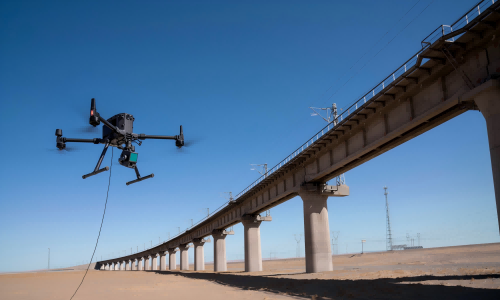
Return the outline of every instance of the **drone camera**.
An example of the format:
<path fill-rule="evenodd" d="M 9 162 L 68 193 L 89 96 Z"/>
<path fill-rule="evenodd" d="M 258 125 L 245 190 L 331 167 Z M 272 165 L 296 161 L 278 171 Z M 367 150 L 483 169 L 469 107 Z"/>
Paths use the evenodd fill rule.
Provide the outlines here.
<path fill-rule="evenodd" d="M 91 108 L 90 113 L 89 124 L 95 127 L 99 125 L 100 125 L 100 121 L 96 109 L 95 99 L 93 97 L 91 100 Z"/>
<path fill-rule="evenodd" d="M 119 159 L 119 163 L 124 166 L 130 168 L 135 168 L 138 158 L 138 153 L 132 152 L 127 150 L 123 150 Z"/>

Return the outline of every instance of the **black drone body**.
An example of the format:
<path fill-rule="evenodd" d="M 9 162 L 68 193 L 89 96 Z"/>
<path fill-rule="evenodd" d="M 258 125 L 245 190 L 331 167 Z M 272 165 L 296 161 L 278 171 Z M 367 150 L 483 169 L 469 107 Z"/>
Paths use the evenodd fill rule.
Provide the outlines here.
<path fill-rule="evenodd" d="M 157 136 L 133 133 L 133 125 L 134 119 L 133 115 L 125 113 L 118 114 L 106 120 L 96 111 L 95 99 L 91 98 L 91 106 L 89 124 L 95 127 L 103 123 L 102 138 L 86 139 L 75 139 L 62 137 L 62 129 L 56 129 L 56 145 L 59 150 L 66 149 L 66 142 L 78 142 L 98 144 L 103 144 L 105 145 L 97 164 L 93 172 L 82 176 L 83 179 L 87 178 L 105 171 L 109 170 L 109 167 L 99 168 L 109 146 L 115 147 L 122 150 L 122 152 L 118 161 L 123 166 L 134 169 L 136 173 L 137 179 L 125 183 L 129 185 L 155 176 L 152 174 L 141 177 L 137 167 L 137 163 L 138 153 L 135 152 L 135 147 L 131 142 L 135 142 L 140 146 L 142 142 L 138 140 L 153 139 L 166 139 L 175 140 L 177 147 L 181 148 L 184 144 L 184 136 L 181 124 L 180 129 L 180 134 L 173 136 Z"/>

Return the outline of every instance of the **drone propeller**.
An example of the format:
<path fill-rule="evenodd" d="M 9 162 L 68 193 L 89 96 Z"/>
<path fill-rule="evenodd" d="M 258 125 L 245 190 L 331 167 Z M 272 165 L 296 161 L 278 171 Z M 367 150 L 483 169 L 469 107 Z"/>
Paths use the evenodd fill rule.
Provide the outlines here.
<path fill-rule="evenodd" d="M 64 149 L 46 149 L 46 150 L 51 152 L 55 152 L 60 155 L 63 155 L 80 151 L 82 149 L 78 147 L 73 146 L 75 145 L 70 146 L 66 145 Z"/>

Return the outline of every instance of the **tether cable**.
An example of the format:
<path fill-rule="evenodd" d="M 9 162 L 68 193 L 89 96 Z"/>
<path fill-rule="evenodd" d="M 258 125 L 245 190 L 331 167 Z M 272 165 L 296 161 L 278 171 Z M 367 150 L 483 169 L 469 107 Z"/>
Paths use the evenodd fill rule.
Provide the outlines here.
<path fill-rule="evenodd" d="M 106 198 L 104 210 L 102 218 L 98 236 L 97 239 L 93 254 L 92 255 L 91 260 L 83 277 L 78 287 L 70 299 L 71 300 L 75 296 L 83 282 L 86 276 L 93 259 L 97 247 L 101 232 L 104 219 L 108 200 L 110 184 L 112 167 L 113 155 L 113 149 L 112 147 L 112 152 L 109 178 L 108 181 L 108 185 Z"/>

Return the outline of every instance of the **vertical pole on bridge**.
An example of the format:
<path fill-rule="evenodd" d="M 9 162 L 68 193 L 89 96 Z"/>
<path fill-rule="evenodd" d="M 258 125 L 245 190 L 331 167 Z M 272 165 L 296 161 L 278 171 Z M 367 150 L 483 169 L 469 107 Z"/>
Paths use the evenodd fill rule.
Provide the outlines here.
<path fill-rule="evenodd" d="M 497 213 L 499 224 L 499 231 L 500 229 L 500 80 L 491 79 L 484 84 L 491 84 L 491 86 L 487 88 L 476 96 L 473 99 L 486 120 L 488 139 L 489 144 L 492 169 L 496 202 Z"/>

